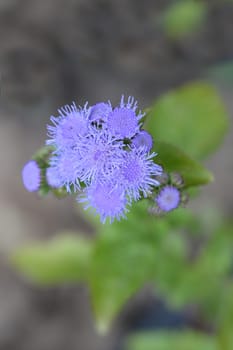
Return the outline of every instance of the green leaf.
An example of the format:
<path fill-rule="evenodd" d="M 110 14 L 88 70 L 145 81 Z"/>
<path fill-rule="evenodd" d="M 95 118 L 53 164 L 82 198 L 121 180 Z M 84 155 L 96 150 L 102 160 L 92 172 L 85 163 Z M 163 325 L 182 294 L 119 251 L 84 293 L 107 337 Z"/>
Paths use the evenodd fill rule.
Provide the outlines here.
<path fill-rule="evenodd" d="M 233 317 L 233 285 L 232 280 L 225 284 L 224 292 L 222 296 L 222 298 L 220 302 L 220 310 L 218 315 L 219 325 L 218 334 L 219 348 L 222 349 L 231 350 L 233 346 L 233 335 L 232 331 Z"/>
<path fill-rule="evenodd" d="M 198 2 L 190 0 L 185 0 L 176 2 L 168 7 L 163 14 L 162 22 L 164 30 L 169 37 L 174 38 L 178 38 L 182 37 L 199 29 L 200 26 L 203 22 L 205 18 L 207 7 L 203 2 Z"/>
<path fill-rule="evenodd" d="M 174 269 L 175 282 L 173 283 L 172 279 L 167 278 L 167 274 L 171 273 L 173 265 L 169 266 L 172 262 L 168 255 L 160 259 L 163 261 L 166 260 L 166 264 L 157 273 L 155 280 L 155 287 L 157 292 L 166 299 L 167 303 L 176 308 L 181 308 L 190 303 L 198 303 L 201 307 L 203 314 L 212 319 L 219 312 L 219 308 L 222 308 L 224 304 L 224 294 L 226 293 L 228 284 L 227 282 L 232 266 L 233 229 L 231 225 L 225 225 L 216 229 L 208 239 L 206 237 L 199 251 L 195 252 L 196 256 L 189 260 L 187 258 L 183 260 L 183 267 L 182 264 L 181 253 L 177 254 L 176 261 L 174 259 L 175 268 Z M 193 247 L 187 245 L 186 250 L 187 257 L 190 247 L 194 253 Z M 189 226 L 191 222 L 187 221 L 183 229 Z M 200 225 L 199 230 L 203 231 L 204 227 Z M 191 238 L 189 234 L 187 238 Z M 226 315 L 226 310 L 223 314 Z"/>
<path fill-rule="evenodd" d="M 166 172 L 170 173 L 171 172 L 177 172 L 183 177 L 184 183 L 186 187 L 203 185 L 213 181 L 213 177 L 211 173 L 206 169 L 198 162 L 190 157 L 185 153 L 178 148 L 174 146 L 164 142 L 158 142 L 155 144 L 154 151 L 159 154 L 155 159 L 156 163 L 160 164 Z"/>
<path fill-rule="evenodd" d="M 164 141 L 175 145 L 179 147 L 192 157 L 199 159 L 203 159 L 217 148 L 223 139 L 227 128 L 227 121 L 225 108 L 223 103 L 216 90 L 209 84 L 201 82 L 195 82 L 184 86 L 161 96 L 151 108 L 146 121 L 146 127 L 153 136 L 155 141 L 155 146 L 157 141 Z"/>
<path fill-rule="evenodd" d="M 39 284 L 54 284 L 68 282 L 83 281 L 87 283 L 90 288 L 92 303 L 98 329 L 103 332 L 108 329 L 111 323 L 123 306 L 146 282 L 151 280 L 159 263 L 159 247 L 170 227 L 164 219 L 155 219 L 147 214 L 147 201 L 142 201 L 135 204 L 129 214 L 128 219 L 112 224 L 102 225 L 96 240 L 91 242 L 81 237 L 63 237 L 57 238 L 52 241 L 22 249 L 15 254 L 14 263 L 20 272 Z M 167 241 L 173 253 L 177 245 L 169 239 Z"/>
<path fill-rule="evenodd" d="M 55 238 L 49 242 L 47 242 L 36 244 L 23 248 L 16 252 L 13 258 L 13 262 L 17 269 L 23 273 L 27 277 L 37 283 L 49 285 L 75 281 L 84 280 L 88 271 L 92 248 L 92 242 L 84 238 L 79 237 L 66 234 Z"/>
<path fill-rule="evenodd" d="M 44 169 L 48 166 L 48 162 L 49 158 L 50 157 L 52 152 L 53 152 L 54 148 L 53 146 L 44 146 L 38 150 L 32 157 L 38 164 L 40 168 Z"/>
<path fill-rule="evenodd" d="M 126 350 L 217 350 L 217 347 L 215 338 L 207 335 L 191 331 L 173 332 L 175 331 L 160 331 L 158 332 L 152 332 L 140 333 L 130 336 L 127 342 Z"/>
<path fill-rule="evenodd" d="M 91 292 L 92 303 L 98 330 L 104 332 L 108 329 L 111 323 L 123 306 L 147 281 L 151 280 L 159 263 L 157 255 L 160 243 L 168 231 L 169 227 L 165 220 L 155 220 L 148 215 L 145 206 L 145 202 L 135 204 L 129 214 L 128 220 L 115 223 L 111 225 L 104 225 L 94 250 L 92 265 L 90 270 L 89 281 Z"/>

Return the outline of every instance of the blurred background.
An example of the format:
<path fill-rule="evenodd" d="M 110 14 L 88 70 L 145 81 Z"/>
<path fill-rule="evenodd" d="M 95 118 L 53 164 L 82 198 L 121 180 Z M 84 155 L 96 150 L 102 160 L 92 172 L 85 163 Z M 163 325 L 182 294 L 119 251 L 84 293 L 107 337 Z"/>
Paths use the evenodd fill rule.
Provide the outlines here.
<path fill-rule="evenodd" d="M 184 83 L 199 79 L 207 79 L 215 85 L 223 99 L 231 117 L 230 123 L 231 127 L 221 148 L 206 164 L 215 173 L 215 182 L 203 190 L 200 198 L 191 204 L 195 210 L 206 201 L 230 216 L 233 208 L 232 184 L 233 166 L 232 148 L 233 144 L 232 116 L 233 112 L 233 1 L 209 0 L 196 12 L 171 12 L 169 8 L 179 1 L 159 0 L 0 0 L 0 157 L 1 161 L 0 180 L 0 350 L 75 350 L 120 350 L 125 335 L 133 329 L 163 327 L 181 328 L 186 325 L 202 329 L 201 320 L 191 318 L 185 313 L 173 313 L 166 309 L 162 301 L 156 299 L 147 287 L 130 302 L 107 336 L 96 335 L 88 293 L 84 286 L 69 285 L 53 288 L 38 288 L 16 273 L 9 262 L 9 256 L 16 248 L 34 240 L 41 240 L 51 237 L 61 230 L 81 230 L 90 236 L 94 234 L 88 223 L 74 207 L 74 198 L 59 200 L 49 196 L 42 200 L 26 192 L 21 183 L 21 167 L 44 142 L 46 135 L 46 123 L 61 105 L 74 101 L 82 105 L 88 100 L 90 104 L 111 99 L 113 104 L 118 102 L 122 94 L 134 96 L 142 109 L 150 105 L 161 94 Z"/>

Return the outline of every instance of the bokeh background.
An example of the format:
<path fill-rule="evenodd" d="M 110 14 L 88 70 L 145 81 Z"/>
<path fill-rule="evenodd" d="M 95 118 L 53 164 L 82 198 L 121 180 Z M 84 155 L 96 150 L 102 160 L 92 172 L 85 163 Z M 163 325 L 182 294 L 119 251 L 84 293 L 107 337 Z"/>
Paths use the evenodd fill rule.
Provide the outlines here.
<path fill-rule="evenodd" d="M 191 204 L 197 211 L 202 204 L 208 202 L 218 210 L 231 214 L 233 207 L 232 185 L 233 165 L 232 148 L 233 80 L 233 5 L 231 1 L 206 0 L 207 10 L 204 21 L 195 26 L 188 34 L 175 37 L 170 33 L 163 20 L 166 9 L 175 1 L 157 0 L 0 0 L 0 350 L 75 350 L 121 350 L 123 339 L 132 329 L 150 327 L 182 327 L 186 325 L 202 329 L 201 321 L 183 313 L 173 313 L 155 298 L 147 286 L 129 303 L 106 337 L 96 334 L 87 289 L 83 286 L 69 285 L 53 288 L 39 288 L 17 274 L 9 261 L 9 257 L 16 248 L 34 240 L 42 240 L 55 235 L 58 231 L 80 229 L 88 235 L 94 234 L 88 223 L 74 207 L 74 198 L 59 200 L 49 196 L 42 200 L 26 192 L 21 183 L 21 167 L 44 142 L 46 134 L 46 123 L 61 105 L 75 101 L 81 105 L 87 101 L 91 104 L 109 99 L 114 103 L 118 102 L 122 94 L 135 96 L 141 108 L 145 108 L 163 93 L 184 83 L 198 79 L 207 79 L 217 87 L 229 111 L 231 128 L 218 152 L 206 164 L 215 173 L 215 182 L 203 190 L 200 198 Z M 218 67 L 226 64 L 229 68 L 224 76 L 216 74 Z"/>

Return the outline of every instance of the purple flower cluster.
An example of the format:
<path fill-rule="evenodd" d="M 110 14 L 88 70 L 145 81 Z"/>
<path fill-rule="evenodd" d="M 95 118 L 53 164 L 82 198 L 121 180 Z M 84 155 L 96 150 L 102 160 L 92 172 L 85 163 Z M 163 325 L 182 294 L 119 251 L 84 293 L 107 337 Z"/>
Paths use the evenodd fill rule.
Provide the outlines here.
<path fill-rule="evenodd" d="M 85 208 L 92 207 L 99 214 L 103 224 L 108 217 L 111 221 L 124 217 L 131 203 L 151 194 L 154 186 L 159 186 L 159 182 L 156 177 L 162 175 L 162 168 L 152 160 L 156 153 L 150 153 L 153 143 L 151 135 L 143 129 L 141 120 L 144 115 L 137 108 L 137 102 L 130 96 L 126 102 L 123 96 L 118 106 L 113 108 L 110 102 L 106 103 L 99 103 L 90 107 L 86 104 L 82 109 L 74 104 L 65 106 L 58 110 L 59 115 L 51 118 L 52 125 L 47 125 L 49 139 L 45 142 L 54 149 L 50 160 L 50 165 L 46 172 L 47 183 L 54 188 L 65 187 L 68 192 L 82 191 L 78 198 L 78 202 L 86 202 Z"/>

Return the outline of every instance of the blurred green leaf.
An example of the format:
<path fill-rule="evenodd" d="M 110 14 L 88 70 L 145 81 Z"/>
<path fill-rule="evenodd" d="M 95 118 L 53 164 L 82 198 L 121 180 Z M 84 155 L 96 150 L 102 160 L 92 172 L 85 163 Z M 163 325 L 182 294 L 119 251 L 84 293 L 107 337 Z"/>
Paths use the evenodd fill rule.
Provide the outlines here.
<path fill-rule="evenodd" d="M 166 215 L 166 219 L 167 221 L 173 229 L 177 229 L 181 230 L 185 228 L 186 230 L 187 228 L 190 234 L 196 233 L 195 234 L 195 235 L 199 235 L 201 234 L 200 229 L 200 223 L 190 210 L 187 208 L 179 208 L 173 211 L 172 211 Z"/>
<path fill-rule="evenodd" d="M 111 225 L 107 224 L 98 227 L 99 233 L 93 242 L 79 236 L 63 235 L 48 242 L 21 249 L 14 257 L 14 262 L 17 268 L 27 277 L 40 284 L 50 285 L 67 282 L 75 282 L 79 281 L 89 284 L 92 305 L 98 329 L 103 332 L 109 329 L 112 321 L 131 297 L 148 282 L 154 284 L 157 293 L 166 300 L 169 305 L 181 308 L 188 303 L 199 303 L 203 311 L 213 316 L 219 315 L 219 319 L 232 320 L 229 304 L 230 294 L 224 292 L 228 276 L 231 270 L 233 238 L 232 226 L 225 223 L 223 227 L 218 227 L 212 235 L 206 237 L 196 254 L 195 258 L 190 259 L 190 238 L 189 231 L 203 229 L 198 220 L 182 208 L 161 218 L 150 216 L 147 212 L 147 201 L 140 201 L 131 208 L 127 220 L 122 220 Z M 193 239 L 199 239 L 199 235 L 192 235 Z"/>
<path fill-rule="evenodd" d="M 88 283 L 90 290 L 92 303 L 98 329 L 102 331 L 107 330 L 114 318 L 124 305 L 146 282 L 151 280 L 159 263 L 157 252 L 162 241 L 169 230 L 169 226 L 164 219 L 155 219 L 147 214 L 147 201 L 142 201 L 135 204 L 129 214 L 128 220 L 104 225 L 98 227 L 100 231 L 95 242 L 80 237 L 70 236 L 62 236 L 45 243 L 37 244 L 21 249 L 15 254 L 13 261 L 18 270 L 32 280 L 43 285 L 51 285 L 59 283 L 79 281 Z M 171 251 L 177 250 L 171 246 L 168 239 Z"/>
<path fill-rule="evenodd" d="M 213 177 L 211 173 L 206 169 L 198 162 L 190 157 L 185 153 L 175 146 L 169 144 L 164 142 L 155 142 L 154 152 L 159 153 L 155 159 L 156 163 L 160 164 L 166 172 L 170 173 L 171 172 L 177 172 L 183 177 L 184 183 L 186 187 L 203 185 L 213 181 Z"/>
<path fill-rule="evenodd" d="M 165 31 L 168 36 L 172 38 L 178 38 L 182 37 L 199 29 L 205 18 L 207 8 L 205 4 L 200 1 L 185 0 L 181 1 L 177 1 L 168 7 L 163 14 L 162 20 L 162 24 Z"/>
<path fill-rule="evenodd" d="M 157 141 L 164 141 L 175 145 L 179 147 L 191 156 L 198 159 L 202 159 L 214 151 L 219 145 L 223 139 L 227 128 L 227 121 L 225 108 L 223 103 L 216 90 L 209 84 L 201 82 L 196 82 L 184 86 L 161 96 L 150 110 L 146 122 L 146 129 L 153 135 L 155 142 L 155 146 Z"/>
<path fill-rule="evenodd" d="M 222 226 L 213 232 L 205 248 L 199 258 L 198 263 L 200 265 L 200 269 L 204 270 L 209 271 L 213 270 L 215 275 L 215 276 L 219 277 L 224 274 L 227 275 L 229 274 L 232 266 L 233 238 L 233 225 L 226 225 L 225 222 Z"/>
<path fill-rule="evenodd" d="M 224 225 L 216 230 L 208 240 L 200 246 L 199 251 L 195 252 L 196 257 L 191 259 L 184 259 L 182 264 L 181 254 L 178 254 L 177 261 L 181 263 L 176 263 L 175 284 L 166 278 L 166 270 L 161 269 L 160 273 L 156 275 L 155 284 L 156 291 L 167 300 L 168 304 L 176 308 L 180 308 L 190 303 L 198 303 L 201 307 L 206 316 L 212 318 L 218 314 L 224 302 L 225 296 L 225 286 L 232 267 L 233 235 L 233 229 L 232 225 Z M 171 273 L 172 269 L 166 261 L 164 269 L 168 269 L 168 273 Z M 173 261 L 168 259 L 169 263 Z M 233 312 L 232 314 L 232 322 L 233 320 Z"/>
<path fill-rule="evenodd" d="M 217 340 L 218 338 L 219 349 L 230 350 L 232 350 L 233 346 L 233 334 L 232 330 L 233 318 L 233 283 L 232 279 L 230 279 L 224 283 L 222 290 L 222 296 L 219 302 L 218 314 L 217 315 L 218 325 Z"/>
<path fill-rule="evenodd" d="M 17 268 L 19 270 L 26 276 L 35 282 L 42 284 L 51 285 L 60 283 L 84 280 L 88 272 L 89 265 L 92 248 L 92 242 L 80 237 L 65 234 L 55 238 L 49 242 L 38 243 L 24 248 L 18 251 L 13 258 L 13 262 Z"/>
<path fill-rule="evenodd" d="M 126 350 L 217 350 L 216 342 L 215 338 L 210 336 L 195 332 L 189 331 L 173 332 L 175 331 L 161 331 L 157 332 L 150 332 L 140 333 L 130 336 L 127 342 Z"/>
<path fill-rule="evenodd" d="M 98 329 L 103 332 L 107 330 L 114 318 L 124 305 L 146 282 L 150 281 L 155 274 L 156 266 L 160 263 L 158 253 L 161 242 L 169 230 L 169 226 L 164 219 L 153 219 L 148 215 L 145 207 L 145 203 L 136 203 L 130 212 L 127 220 L 104 226 L 95 247 L 89 279 L 93 307 L 97 322 Z"/>
<path fill-rule="evenodd" d="M 44 146 L 38 150 L 32 157 L 38 164 L 40 168 L 44 169 L 48 166 L 48 162 L 49 158 L 50 157 L 52 152 L 53 152 L 54 148 L 53 146 Z"/>

